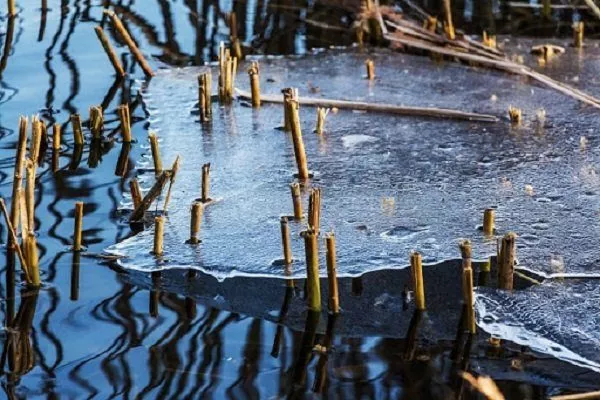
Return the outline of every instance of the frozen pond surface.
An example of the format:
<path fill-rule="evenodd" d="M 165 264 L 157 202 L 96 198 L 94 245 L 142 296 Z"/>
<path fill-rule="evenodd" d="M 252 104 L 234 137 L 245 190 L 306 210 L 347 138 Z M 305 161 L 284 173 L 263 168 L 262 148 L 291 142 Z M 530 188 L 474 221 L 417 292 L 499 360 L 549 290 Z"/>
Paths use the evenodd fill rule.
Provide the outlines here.
<path fill-rule="evenodd" d="M 369 55 L 356 52 L 329 51 L 299 58 L 260 59 L 263 93 L 278 93 L 282 87 L 298 86 L 301 95 L 419 106 L 433 106 L 496 114 L 503 119 L 497 123 L 480 123 L 404 117 L 344 111 L 329 115 L 324 136 L 314 135 L 315 108 L 301 107 L 302 127 L 310 169 L 315 175 L 307 187 L 322 187 L 322 230 L 336 230 L 340 276 L 356 276 L 370 270 L 405 267 L 412 248 L 422 252 L 427 263 L 458 257 L 457 243 L 460 238 L 471 238 L 477 258 L 496 253 L 496 239 L 485 237 L 477 228 L 486 207 L 497 207 L 497 230 L 500 235 L 510 230 L 518 232 L 519 267 L 546 276 L 598 276 L 598 192 L 600 182 L 595 128 L 600 122 L 597 112 L 553 91 L 532 85 L 513 76 L 454 64 L 435 65 L 429 58 L 385 52 Z M 129 257 L 121 261 L 125 267 L 148 271 L 169 268 L 197 268 L 221 278 L 238 275 L 283 277 L 283 269 L 272 262 L 280 257 L 279 216 L 292 214 L 289 185 L 294 179 L 295 168 L 291 136 L 277 129 L 283 120 L 281 105 L 265 105 L 257 111 L 238 101 L 226 109 L 215 104 L 213 123 L 202 127 L 196 114 L 197 80 L 201 68 L 161 69 L 142 92 L 149 113 L 150 129 L 158 133 L 164 165 L 170 164 L 179 153 L 182 159 L 165 229 L 165 257 L 158 262 L 151 254 L 153 230 L 149 229 L 111 248 Z M 220 201 L 206 207 L 199 247 L 184 244 L 189 234 L 189 206 L 200 194 L 201 164 L 211 162 L 211 196 Z M 298 234 L 305 226 L 292 222 L 293 276 L 305 274 L 303 242 Z M 138 165 L 143 186 L 148 188 L 155 179 L 149 154 Z M 517 128 L 505 119 L 509 103 L 523 108 L 525 122 Z M 376 60 L 376 82 L 365 81 L 363 62 L 369 56 Z M 242 64 L 236 85 L 247 90 L 248 80 Z M 546 109 L 546 122 L 536 121 L 536 109 Z M 306 189 L 303 202 L 306 210 L 308 193 Z"/>

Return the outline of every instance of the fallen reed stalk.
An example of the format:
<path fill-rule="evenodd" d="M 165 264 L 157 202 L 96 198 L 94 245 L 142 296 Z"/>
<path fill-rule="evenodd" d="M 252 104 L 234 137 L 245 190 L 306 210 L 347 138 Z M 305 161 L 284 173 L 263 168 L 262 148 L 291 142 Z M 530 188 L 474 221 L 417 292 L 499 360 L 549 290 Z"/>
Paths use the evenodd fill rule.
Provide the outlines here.
<path fill-rule="evenodd" d="M 151 152 L 153 160 L 155 173 L 156 176 L 160 175 L 163 171 L 163 167 L 159 149 L 158 140 L 157 136 L 154 132 L 150 132 L 148 136 L 150 142 Z"/>
<path fill-rule="evenodd" d="M 198 98 L 200 117 L 200 121 L 204 123 L 210 121 L 212 117 L 212 75 L 211 71 L 208 71 L 198 75 L 198 88 L 199 86 Z"/>
<path fill-rule="evenodd" d="M 317 107 L 317 120 L 315 129 L 315 133 L 321 136 L 324 132 L 324 128 L 325 120 L 330 110 L 329 108 Z"/>
<path fill-rule="evenodd" d="M 425 296 L 423 276 L 422 269 L 422 257 L 420 253 L 415 251 L 416 252 L 411 253 L 410 259 L 411 271 L 413 282 L 413 287 L 415 298 L 415 306 L 417 310 L 425 310 Z"/>
<path fill-rule="evenodd" d="M 119 33 L 129 48 L 134 57 L 144 72 L 147 77 L 151 77 L 155 74 L 152 69 L 139 49 L 135 43 L 117 15 L 111 10 L 104 10 L 104 14 L 108 14 L 115 28 Z"/>
<path fill-rule="evenodd" d="M 283 263 L 286 265 L 290 265 L 293 261 L 292 257 L 290 232 L 288 224 L 288 217 L 280 217 L 280 225 L 282 242 L 283 252 Z"/>
<path fill-rule="evenodd" d="M 553 396 L 549 397 L 549 400 L 585 400 L 600 399 L 600 391 L 593 391 L 591 392 L 581 393 L 565 395 L 561 395 Z"/>
<path fill-rule="evenodd" d="M 476 333 L 475 315 L 474 308 L 473 280 L 472 257 L 472 251 L 471 242 L 468 240 L 464 240 L 459 245 L 462 259 L 463 275 L 463 283 L 462 287 L 463 293 L 463 301 L 465 305 L 466 314 L 465 325 L 466 329 L 472 334 Z"/>
<path fill-rule="evenodd" d="M 84 202 L 76 202 L 75 204 L 74 219 L 75 217 L 74 224 L 74 232 L 73 251 L 77 252 L 82 251 L 83 247 L 82 246 L 82 240 L 83 214 L 83 210 Z"/>
<path fill-rule="evenodd" d="M 89 127 L 93 138 L 96 139 L 101 138 L 104 125 L 103 111 L 101 106 L 91 106 L 89 112 L 90 116 L 89 123 Z"/>
<path fill-rule="evenodd" d="M 251 65 L 248 70 L 250 80 L 251 92 L 251 100 L 252 106 L 256 108 L 260 107 L 261 103 L 260 96 L 260 84 L 259 69 L 259 65 L 257 61 L 252 61 Z"/>
<path fill-rule="evenodd" d="M 516 239 L 517 235 L 512 232 L 508 232 L 502 239 L 500 253 L 498 259 L 498 288 L 505 290 L 513 290 L 513 280 L 514 268 L 516 257 Z"/>
<path fill-rule="evenodd" d="M 192 203 L 191 210 L 190 237 L 187 243 L 193 244 L 197 244 L 201 242 L 198 238 L 198 233 L 200 232 L 201 224 L 203 213 L 203 203 L 195 201 Z"/>
<path fill-rule="evenodd" d="M 136 178 L 132 178 L 134 179 L 131 179 L 129 185 L 134 209 L 137 209 L 142 202 L 141 188 L 140 188 L 138 180 Z"/>
<path fill-rule="evenodd" d="M 487 235 L 493 235 L 495 231 L 495 210 L 491 208 L 489 208 L 484 210 L 483 222 L 483 226 L 482 229 L 484 234 Z"/>
<path fill-rule="evenodd" d="M 147 211 L 154 200 L 159 197 L 163 189 L 170 177 L 171 173 L 170 171 L 164 171 L 157 177 L 156 181 L 150 190 L 146 194 L 143 198 L 139 205 L 135 208 L 129 219 L 131 222 L 138 221 L 143 218 L 146 211 Z"/>
<path fill-rule="evenodd" d="M 326 252 L 328 283 L 328 292 L 329 296 L 328 307 L 330 312 L 336 314 L 340 312 L 339 298 L 336 265 L 336 251 L 335 236 L 333 232 L 329 232 L 325 237 L 327 253 Z"/>
<path fill-rule="evenodd" d="M 358 102 L 341 100 L 327 99 L 318 98 L 298 97 L 297 102 L 302 105 L 329 108 L 333 108 L 354 110 L 408 116 L 416 116 L 438 118 L 445 118 L 461 120 L 485 122 L 498 122 L 498 117 L 491 115 L 466 112 L 456 110 L 440 108 L 422 107 L 414 107 L 377 103 Z M 283 100 L 280 96 L 268 94 L 261 94 L 261 102 L 282 104 Z M 236 89 L 238 96 L 244 99 L 251 99 L 251 94 L 246 91 Z M 287 116 L 284 120 L 288 121 Z M 284 114 L 286 109 L 284 107 Z"/>
<path fill-rule="evenodd" d="M 371 59 L 369 59 L 365 61 L 366 71 L 366 75 L 367 79 L 371 81 L 375 79 L 375 68 L 374 61 Z"/>
<path fill-rule="evenodd" d="M 309 174 L 305 150 L 303 141 L 300 121 L 299 116 L 299 103 L 295 100 L 288 100 L 289 116 L 291 124 L 292 136 L 294 147 L 294 153 L 298 170 L 298 178 L 301 180 L 305 180 L 309 178 Z"/>
<path fill-rule="evenodd" d="M 202 171 L 201 192 L 201 203 L 207 203 L 211 201 L 209 196 L 210 184 L 210 169 L 211 163 L 205 163 L 202 167 Z"/>
<path fill-rule="evenodd" d="M 18 221 L 19 213 L 18 194 L 22 187 L 23 170 L 27 144 L 27 118 L 22 116 L 19 118 L 19 135 L 15 160 L 15 164 L 13 180 L 12 196 L 11 207 L 10 220 L 13 227 L 18 228 L 19 220 Z M 17 242 L 11 242 L 11 236 L 9 236 L 8 245 L 15 244 Z"/>
<path fill-rule="evenodd" d="M 131 130 L 131 124 L 129 106 L 127 103 L 117 106 L 117 113 L 119 118 L 122 137 L 123 143 L 129 143 L 132 141 Z"/>
<path fill-rule="evenodd" d="M 309 198 L 308 221 L 308 227 L 312 230 L 318 235 L 320 231 L 320 224 L 321 202 L 321 188 L 312 189 Z"/>
<path fill-rule="evenodd" d="M 166 212 L 170 201 L 172 188 L 174 184 L 179 168 L 180 162 L 180 157 L 178 154 L 171 168 L 171 174 L 168 188 L 163 207 L 163 211 Z"/>
<path fill-rule="evenodd" d="M 25 278 L 28 283 L 32 282 L 32 278 L 29 274 L 29 269 L 21 247 L 18 242 L 18 238 L 9 214 L 7 210 L 6 205 L 3 198 L 0 198 L 0 208 L 3 213 L 9 236 L 9 241 L 12 245 L 16 252 L 20 263 L 22 272 L 25 276 Z M 17 214 L 18 212 L 18 202 L 14 201 L 13 202 L 17 208 Z"/>
<path fill-rule="evenodd" d="M 307 274 L 307 279 L 306 283 L 307 291 L 307 298 L 308 308 L 312 311 L 321 312 L 321 300 L 319 274 L 319 259 L 317 233 L 310 229 L 302 232 L 301 235 L 304 239 L 305 245 L 305 251 Z"/>
<path fill-rule="evenodd" d="M 301 194 L 300 187 L 299 183 L 293 182 L 295 183 L 290 184 L 291 193 L 293 202 L 294 215 L 294 219 L 298 221 L 303 218 L 303 212 Z"/>
<path fill-rule="evenodd" d="M 154 240 L 153 247 L 153 254 L 156 256 L 163 256 L 163 247 L 164 225 L 164 220 L 163 216 L 156 216 L 155 219 Z"/>
<path fill-rule="evenodd" d="M 124 69 L 119 60 L 117 55 L 112 47 L 101 26 L 96 26 L 94 29 L 99 40 L 104 50 L 108 57 L 110 62 L 114 69 L 117 76 L 119 77 L 123 77 L 127 74 Z"/>
<path fill-rule="evenodd" d="M 84 142 L 84 139 L 82 127 L 81 118 L 79 114 L 75 113 L 70 116 L 70 119 L 73 131 L 74 138 L 74 142 L 76 146 L 83 146 Z"/>

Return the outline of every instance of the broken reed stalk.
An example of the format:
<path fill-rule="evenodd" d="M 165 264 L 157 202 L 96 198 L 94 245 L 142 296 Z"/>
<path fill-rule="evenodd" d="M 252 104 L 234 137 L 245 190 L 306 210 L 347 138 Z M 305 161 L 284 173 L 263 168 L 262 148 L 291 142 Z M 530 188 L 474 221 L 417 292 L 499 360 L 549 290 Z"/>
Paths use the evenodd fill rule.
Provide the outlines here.
<path fill-rule="evenodd" d="M 292 130 L 291 125 L 290 111 L 289 100 L 297 99 L 297 89 L 291 88 L 286 88 L 281 90 L 283 97 L 282 102 L 284 107 L 284 123 L 283 127 L 284 131 L 289 132 Z M 251 98 L 251 94 L 245 92 L 240 92 L 238 89 L 238 94 L 241 93 L 241 97 Z M 265 96 L 261 96 L 261 103 L 262 101 Z"/>
<path fill-rule="evenodd" d="M 230 49 L 226 49 L 224 43 L 221 43 L 219 49 L 218 63 L 219 65 L 219 79 L 218 83 L 219 87 L 219 101 L 224 104 L 231 104 L 233 97 L 235 82 L 235 78 L 237 71 L 237 57 L 231 57 Z"/>
<path fill-rule="evenodd" d="M 40 148 L 42 140 L 42 126 L 41 122 L 37 116 L 32 117 L 32 131 L 30 149 L 30 158 L 33 163 L 37 164 L 40 154 Z"/>
<path fill-rule="evenodd" d="M 299 183 L 293 182 L 295 183 L 290 184 L 291 193 L 293 202 L 294 214 L 294 219 L 298 221 L 303 218 L 303 214 L 301 194 L 300 187 Z"/>
<path fill-rule="evenodd" d="M 32 282 L 32 278 L 30 277 L 28 265 L 21 247 L 18 242 L 17 235 L 14 226 L 15 226 L 11 221 L 11 219 L 5 204 L 4 199 L 0 198 L 0 208 L 4 217 L 7 228 L 9 235 L 9 243 L 13 243 L 12 244 L 14 248 L 17 253 L 21 267 L 23 273 L 27 282 L 30 283 Z M 18 202 L 14 201 L 11 203 L 16 204 L 18 214 Z"/>
<path fill-rule="evenodd" d="M 493 235 L 495 230 L 495 210 L 491 208 L 489 208 L 484 210 L 483 223 L 483 227 L 482 229 L 485 235 Z"/>
<path fill-rule="evenodd" d="M 82 128 L 81 118 L 79 114 L 75 113 L 76 114 L 72 114 L 70 118 L 73 131 L 74 138 L 74 142 L 76 146 L 82 146 L 84 143 L 84 138 Z"/>
<path fill-rule="evenodd" d="M 198 75 L 198 83 L 199 87 L 198 98 L 200 117 L 201 122 L 207 122 L 211 120 L 212 114 L 212 100 L 211 96 L 212 86 L 212 73 L 209 71 Z"/>
<path fill-rule="evenodd" d="M 252 61 L 250 68 L 248 70 L 250 80 L 251 92 L 252 100 L 251 98 L 252 106 L 256 108 L 260 107 L 261 103 L 260 96 L 260 88 L 259 69 L 259 65 L 257 61 Z"/>
<path fill-rule="evenodd" d="M 16 15 L 16 9 L 15 0 L 8 0 L 7 9 L 8 7 L 8 17 L 12 17 Z"/>
<path fill-rule="evenodd" d="M 326 252 L 328 283 L 328 290 L 329 294 L 328 305 L 330 312 L 336 314 L 340 312 L 338 286 L 336 266 L 336 251 L 335 236 L 333 232 L 329 232 L 325 237 L 327 253 Z"/>
<path fill-rule="evenodd" d="M 573 25 L 573 29 L 574 41 L 573 46 L 577 48 L 582 48 L 583 46 L 584 34 L 584 23 L 583 21 L 579 21 Z"/>
<path fill-rule="evenodd" d="M 35 188 L 36 168 L 36 164 L 30 159 L 26 161 L 26 187 L 25 191 L 26 209 L 22 209 L 20 213 L 26 213 L 27 226 L 29 230 L 33 230 L 35 218 L 34 214 L 35 206 Z"/>
<path fill-rule="evenodd" d="M 150 132 L 148 136 L 150 142 L 151 150 L 154 166 L 156 176 L 160 175 L 163 171 L 163 167 L 159 149 L 158 142 L 158 138 L 154 132 Z"/>
<path fill-rule="evenodd" d="M 141 188 L 140 188 L 138 180 L 134 178 L 129 182 L 130 191 L 134 208 L 135 209 L 137 209 L 142 202 Z"/>
<path fill-rule="evenodd" d="M 201 203 L 206 203 L 210 201 L 209 193 L 210 187 L 210 163 L 207 163 L 202 166 L 201 199 Z"/>
<path fill-rule="evenodd" d="M 179 168 L 180 162 L 180 157 L 178 154 L 170 170 L 171 174 L 168 188 L 163 207 L 163 211 L 166 212 L 170 201 L 172 188 L 174 184 Z"/>
<path fill-rule="evenodd" d="M 58 151 L 60 150 L 61 142 L 61 125 L 57 123 L 56 122 L 53 126 L 53 130 L 52 145 L 54 151 Z"/>
<path fill-rule="evenodd" d="M 498 288 L 505 290 L 513 290 L 513 280 L 514 268 L 516 257 L 516 239 L 517 235 L 512 232 L 508 232 L 502 239 L 500 253 L 498 259 Z"/>
<path fill-rule="evenodd" d="M 112 47 L 101 26 L 96 26 L 95 29 L 96 34 L 101 43 L 102 46 L 109 59 L 110 63 L 111 63 L 118 77 L 122 77 L 126 75 L 125 71 L 119 60 L 117 55 Z"/>
<path fill-rule="evenodd" d="M 129 219 L 131 222 L 138 221 L 143 218 L 146 211 L 150 206 L 154 200 L 160 196 L 164 187 L 169 179 L 171 175 L 171 171 L 164 171 L 157 177 L 156 181 L 150 190 L 146 194 L 143 198 L 139 205 L 135 208 Z"/>
<path fill-rule="evenodd" d="M 20 189 L 21 191 L 22 185 L 23 171 L 26 151 L 27 143 L 27 118 L 22 116 L 19 118 L 19 135 L 15 160 L 12 195 L 10 219 L 12 226 L 16 229 L 18 228 L 19 220 L 19 205 L 17 200 Z M 12 237 L 9 236 L 8 244 L 16 244 L 16 242 L 12 242 Z"/>
<path fill-rule="evenodd" d="M 420 253 L 415 251 L 416 252 L 411 253 L 410 260 L 411 270 L 413 281 L 413 288 L 415 296 L 415 306 L 417 310 L 426 310 L 425 300 L 425 296 L 423 276 L 422 269 L 422 257 Z"/>
<path fill-rule="evenodd" d="M 371 81 L 374 80 L 375 76 L 375 68 L 374 61 L 371 59 L 369 59 L 365 61 L 366 71 L 366 75 L 367 79 Z"/>
<path fill-rule="evenodd" d="M 422 107 L 415 107 L 387 104 L 349 101 L 341 100 L 303 97 L 297 98 L 297 102 L 303 105 L 319 107 L 345 109 L 378 113 L 409 116 L 416 116 L 436 118 L 446 118 L 460 120 L 486 122 L 497 122 L 498 118 L 493 115 L 465 112 L 458 110 L 440 108 Z M 290 131 L 289 124 L 288 109 L 285 105 L 290 95 L 286 93 L 284 88 L 283 96 L 268 94 L 261 94 L 261 103 L 275 103 L 279 104 L 284 103 L 284 130 Z M 236 88 L 238 97 L 244 99 L 251 99 L 251 93 Z M 600 107 L 600 103 L 594 106 Z"/>
<path fill-rule="evenodd" d="M 473 280 L 472 257 L 472 248 L 470 240 L 464 240 L 459 245 L 462 259 L 463 275 L 463 282 L 462 286 L 463 292 L 463 301 L 465 306 L 466 314 L 465 326 L 469 333 L 474 334 L 476 333 L 475 315 L 474 308 Z"/>
<path fill-rule="evenodd" d="M 153 253 L 155 256 L 159 256 L 163 255 L 163 247 L 164 225 L 164 220 L 163 216 L 157 216 L 155 218 L 154 241 L 153 249 Z"/>
<path fill-rule="evenodd" d="M 317 233 L 310 229 L 301 233 L 304 239 L 305 245 L 305 251 L 307 274 L 306 289 L 307 287 L 307 298 L 308 308 L 313 311 L 320 312 L 321 310 L 321 300 L 319 274 L 319 262 Z"/>
<path fill-rule="evenodd" d="M 90 116 L 89 125 L 90 130 L 92 133 L 92 137 L 95 139 L 101 138 L 102 134 L 104 123 L 102 106 L 91 106 L 89 112 Z"/>
<path fill-rule="evenodd" d="M 444 10 L 444 30 L 449 40 L 455 40 L 456 37 L 455 30 L 452 19 L 451 2 L 450 0 L 443 0 Z"/>
<path fill-rule="evenodd" d="M 322 135 L 324 132 L 324 128 L 325 120 L 330 110 L 329 108 L 317 107 L 317 120 L 316 124 L 315 131 L 318 135 Z"/>
<path fill-rule="evenodd" d="M 119 33 L 129 48 L 134 57 L 144 72 L 147 77 L 151 77 L 155 74 L 152 69 L 139 49 L 135 43 L 117 15 L 111 10 L 104 10 L 105 14 L 109 15 L 113 24 L 115 28 Z"/>
<path fill-rule="evenodd" d="M 202 218 L 203 214 L 203 205 L 201 202 L 193 201 L 191 208 L 191 213 L 190 234 L 189 243 L 196 244 L 200 243 L 200 240 L 198 239 L 198 235 L 200 231 Z"/>
<path fill-rule="evenodd" d="M 293 261 L 292 257 L 290 232 L 288 224 L 288 217 L 280 217 L 280 225 L 282 241 L 283 253 L 283 261 L 285 265 L 290 265 Z"/>
<path fill-rule="evenodd" d="M 522 120 L 522 110 L 511 105 L 510 104 L 508 112 L 510 121 L 514 124 L 520 124 Z"/>
<path fill-rule="evenodd" d="M 316 234 L 318 235 L 320 231 L 320 222 L 321 200 L 321 188 L 316 188 L 311 191 L 309 198 L 308 223 L 309 228 L 315 231 Z"/>
<path fill-rule="evenodd" d="M 36 238 L 34 232 L 30 230 L 27 234 L 25 243 L 24 244 L 25 249 L 25 253 L 27 260 L 27 264 L 29 271 L 29 275 L 31 279 L 31 282 L 28 282 L 28 286 L 35 287 L 39 287 L 41 284 L 39 269 L 39 259 Z"/>
<path fill-rule="evenodd" d="M 305 180 L 309 178 L 309 174 L 305 150 L 302 136 L 301 127 L 299 116 L 299 103 L 295 100 L 288 100 L 289 113 L 294 149 L 294 153 L 298 170 L 298 178 L 301 180 Z"/>
<path fill-rule="evenodd" d="M 84 202 L 75 202 L 75 209 L 74 234 L 73 251 L 78 252 L 82 250 L 82 238 L 83 216 L 83 210 Z"/>
<path fill-rule="evenodd" d="M 131 124 L 129 106 L 127 103 L 117 106 L 117 113 L 119 118 L 122 137 L 123 143 L 129 143 L 132 141 L 131 130 Z"/>

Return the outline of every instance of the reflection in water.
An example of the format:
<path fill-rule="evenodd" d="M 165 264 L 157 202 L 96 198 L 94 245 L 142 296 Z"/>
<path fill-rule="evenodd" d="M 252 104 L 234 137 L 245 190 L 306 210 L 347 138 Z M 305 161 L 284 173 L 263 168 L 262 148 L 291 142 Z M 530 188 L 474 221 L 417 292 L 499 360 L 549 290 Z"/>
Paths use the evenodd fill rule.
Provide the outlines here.
<path fill-rule="evenodd" d="M 221 398 L 304 397 L 309 390 L 331 397 L 359 397 L 420 398 L 424 392 L 431 398 L 450 398 L 452 389 L 464 393 L 457 371 L 468 368 L 469 350 L 475 340 L 458 327 L 456 345 L 427 349 L 419 340 L 428 320 L 420 313 L 414 313 L 406 339 L 362 338 L 342 337 L 333 333 L 344 317 L 328 316 L 324 336 L 317 333 L 325 317 L 308 311 L 302 333 L 285 326 L 296 289 L 285 285 L 277 324 L 232 313 L 224 300 L 216 297 L 210 305 L 194 301 L 194 295 L 178 296 L 161 289 L 161 276 L 152 276 L 152 290 L 147 291 L 124 282 L 121 273 L 80 253 L 65 252 L 71 242 L 73 202 L 80 200 L 86 202 L 85 237 L 90 252 L 96 252 L 130 234 L 130 227 L 115 210 L 130 177 L 134 174 L 132 159 L 138 159 L 144 150 L 141 143 L 113 145 L 121 137 L 115 111 L 117 104 L 129 103 L 134 136 L 145 137 L 146 113 L 137 92 L 140 73 L 118 34 L 107 23 L 99 1 L 62 0 L 49 6 L 42 0 L 40 8 L 27 2 L 18 16 L 2 19 L 0 66 L 0 195 L 8 196 L 7 177 L 12 176 L 16 122 L 20 114 L 39 114 L 49 127 L 58 121 L 65 129 L 61 151 L 43 151 L 37 184 L 36 225 L 40 234 L 41 268 L 45 285 L 40 291 L 16 291 L 20 281 L 13 250 L 5 249 L 0 308 L 6 329 L 2 333 L 2 386 L 7 397 L 146 398 Z M 335 1 L 295 2 L 291 0 L 220 1 L 184 0 L 149 2 L 119 2 L 113 6 L 145 53 L 166 64 L 181 66 L 215 61 L 220 41 L 228 41 L 227 14 L 236 11 L 239 37 L 245 52 L 277 54 L 303 53 L 310 48 L 352 43 L 352 13 Z M 106 137 L 75 147 L 68 122 L 70 113 L 86 113 L 89 105 L 101 104 L 106 120 Z M 130 77 L 114 79 L 91 27 L 103 24 Z M 510 10 L 501 15 L 492 14 L 493 1 L 474 3 L 472 29 L 493 31 Z M 345 288 L 359 298 L 364 291 L 362 279 L 356 277 Z M 236 136 L 233 110 L 223 110 L 224 121 L 231 124 L 232 140 Z M 465 2 L 456 2 L 457 21 L 467 14 Z M 209 125 L 201 130 L 206 147 L 213 141 Z M 531 398 L 543 398 L 546 390 L 533 387 Z M 453 364 L 451 375 L 441 366 L 449 359 Z M 438 1 L 424 4 L 432 12 L 442 3 Z M 0 227 L 0 237 L 6 237 L 5 227 Z M 551 20 L 535 24 L 550 27 Z"/>

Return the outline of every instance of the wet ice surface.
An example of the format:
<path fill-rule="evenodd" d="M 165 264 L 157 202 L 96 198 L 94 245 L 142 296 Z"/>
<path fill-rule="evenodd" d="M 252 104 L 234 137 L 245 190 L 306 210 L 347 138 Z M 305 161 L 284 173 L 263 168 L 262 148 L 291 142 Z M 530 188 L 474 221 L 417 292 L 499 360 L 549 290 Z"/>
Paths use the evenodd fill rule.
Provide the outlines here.
<path fill-rule="evenodd" d="M 599 184 L 596 127 L 600 122 L 599 113 L 565 96 L 505 74 L 453 64 L 435 65 L 429 58 L 384 52 L 368 55 L 376 60 L 376 82 L 363 80 L 365 54 L 331 51 L 299 58 L 261 59 L 261 91 L 274 94 L 287 85 L 299 87 L 300 95 L 421 106 L 445 107 L 496 114 L 504 120 L 494 124 L 403 117 L 346 111 L 329 115 L 322 138 L 312 133 L 316 116 L 315 108 L 301 107 L 301 118 L 309 168 L 316 175 L 307 186 L 322 187 L 322 230 L 336 230 L 339 276 L 358 275 L 370 270 L 405 267 L 412 248 L 422 252 L 426 263 L 457 257 L 459 238 L 471 238 L 477 258 L 496 253 L 496 242 L 477 231 L 485 207 L 497 207 L 497 232 L 517 231 L 519 267 L 547 276 L 598 276 L 598 201 Z M 165 166 L 181 154 L 182 164 L 174 190 L 165 231 L 165 255 L 161 261 L 151 256 L 152 228 L 114 246 L 111 250 L 129 256 L 119 262 L 126 267 L 145 271 L 180 267 L 200 269 L 221 278 L 237 275 L 283 276 L 282 268 L 272 262 L 282 256 L 278 217 L 293 213 L 289 188 L 295 169 L 291 136 L 275 128 L 282 124 L 281 105 L 265 105 L 258 111 L 237 102 L 229 109 L 214 104 L 214 119 L 208 126 L 201 126 L 195 111 L 198 68 L 160 70 L 142 92 L 150 117 L 150 129 L 157 132 Z M 220 200 L 206 208 L 202 227 L 201 246 L 184 245 L 189 233 L 189 205 L 200 193 L 201 164 L 211 162 L 211 197 Z M 304 225 L 291 222 L 295 277 L 305 275 L 303 241 L 298 235 Z M 522 127 L 511 127 L 505 117 L 509 103 L 522 108 L 526 119 Z M 544 127 L 533 120 L 538 108 L 544 108 L 548 116 Z M 152 170 L 141 174 L 142 185 L 148 188 L 155 178 Z M 247 90 L 247 77 L 241 65 L 236 85 Z M 141 171 L 152 166 L 149 155 L 137 164 Z M 587 148 L 580 149 L 580 136 L 587 136 Z M 568 51 L 563 59 L 577 56 Z M 306 211 L 308 190 L 304 193 Z"/>
<path fill-rule="evenodd" d="M 600 323 L 600 312 L 598 305 L 600 298 L 600 285 L 594 280 L 587 281 L 557 281 L 533 287 L 527 290 L 512 293 L 492 290 L 488 288 L 480 288 L 476 296 L 476 309 L 479 326 L 487 332 L 497 336 L 531 348 L 535 350 L 600 372 L 600 334 L 597 328 Z"/>

